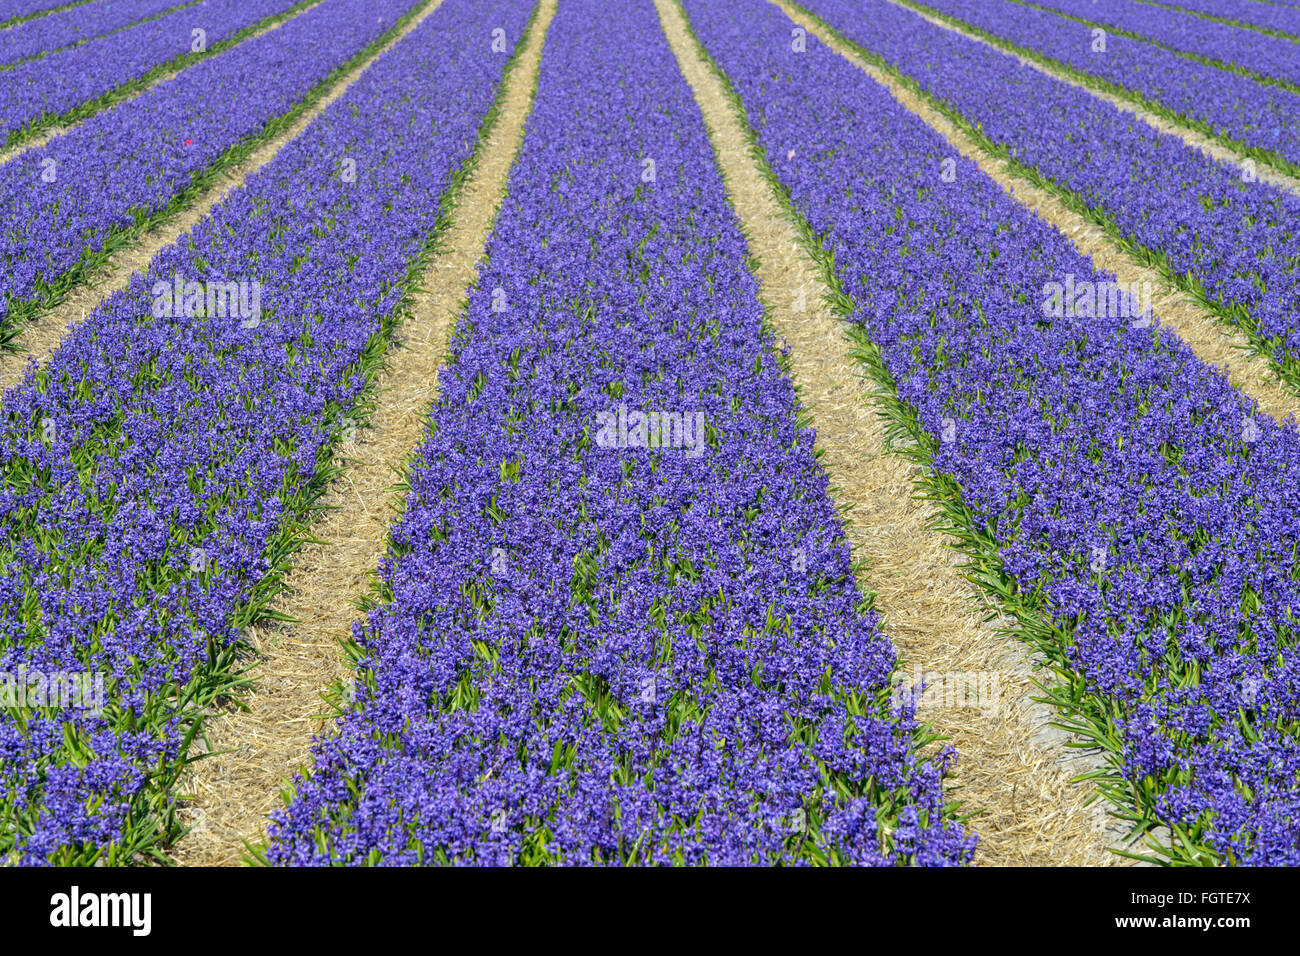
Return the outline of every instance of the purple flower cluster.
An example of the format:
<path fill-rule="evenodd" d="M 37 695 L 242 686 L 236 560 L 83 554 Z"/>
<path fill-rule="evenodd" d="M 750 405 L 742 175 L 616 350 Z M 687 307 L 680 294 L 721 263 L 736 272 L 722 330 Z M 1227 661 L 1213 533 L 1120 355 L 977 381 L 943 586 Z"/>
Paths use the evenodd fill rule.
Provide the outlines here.
<path fill-rule="evenodd" d="M 1149 3 L 1136 3 L 1131 0 L 1033 0 L 1035 5 L 1056 10 L 1081 20 L 1130 33 L 1170 49 L 1192 54 L 1217 62 L 1237 66 L 1257 75 L 1300 86 L 1300 48 L 1294 40 L 1272 36 Z"/>
<path fill-rule="evenodd" d="M 200 4 L 181 9 L 160 18 L 18 65 L 0 75 L 0 143 L 15 139 L 22 129 L 59 117 L 149 73 L 152 69 L 192 53 L 199 39 L 208 48 L 273 15 L 284 13 L 299 0 L 204 0 Z M 249 86 L 253 88 L 258 77 L 249 77 Z"/>
<path fill-rule="evenodd" d="M 7 224 L 0 242 L 0 329 L 16 305 L 47 297 L 68 285 L 70 272 L 112 243 L 115 235 L 164 209 L 242 141 L 263 131 L 269 122 L 298 104 L 312 89 L 359 54 L 415 6 L 418 0 L 326 0 L 270 33 L 248 41 L 181 72 L 177 77 L 0 167 L 0 222 Z"/>
<path fill-rule="evenodd" d="M 1239 0 L 1175 0 L 1170 5 L 1197 12 L 1288 33 L 1300 37 L 1300 11 L 1291 7 L 1275 5 L 1267 2 L 1243 2 Z"/>
<path fill-rule="evenodd" d="M 107 675 L 108 706 L 101 718 L 77 710 L 0 712 L 0 856 L 31 864 L 79 862 L 168 839 L 145 810 L 165 812 L 187 722 L 176 715 L 194 695 L 193 680 L 215 680 L 211 659 L 232 646 L 273 593 L 274 577 L 294 545 L 344 413 L 366 383 L 389 323 L 435 228 L 441 201 L 474 147 L 510 55 L 493 51 L 494 36 L 517 43 L 529 11 L 524 3 L 447 0 L 421 26 L 363 72 L 351 89 L 187 235 L 73 330 L 47 364 L 5 395 L 0 443 L 0 672 L 93 670 Z M 177 283 L 257 283 L 260 308 L 254 318 L 182 303 L 168 293 Z M 391 22 L 410 2 L 332 4 L 336 15 L 364 5 L 364 20 Z M 353 33 L 370 29 L 347 17 L 328 17 L 333 31 Z M 327 31 L 316 30 L 312 42 L 334 44 Z"/>
<path fill-rule="evenodd" d="M 804 5 L 868 51 L 907 75 L 990 140 L 1112 222 L 1121 236 L 1146 248 L 1168 272 L 1202 291 L 1223 316 L 1256 337 L 1259 347 L 1281 364 L 1294 364 L 1300 352 L 1300 263 L 1292 252 L 1300 241 L 1300 197 L 1248 177 L 1242 169 L 1217 163 L 1173 135 L 1163 133 L 1087 92 L 1018 62 L 1014 57 L 935 25 L 884 0 L 805 0 Z"/>
<path fill-rule="evenodd" d="M 1107 37 L 1105 52 L 1093 52 L 1093 39 L 1087 27 L 1056 14 L 1001 0 L 923 0 L 924 5 L 1061 64 L 1138 94 L 1148 103 L 1163 107 L 1209 128 L 1213 133 L 1253 148 L 1277 153 L 1292 163 L 1300 165 L 1300 95 L 1282 88 L 1261 85 L 1247 77 L 1204 65 L 1142 42 L 1117 35 Z"/>
<path fill-rule="evenodd" d="M 410 492 L 382 569 L 384 598 L 355 636 L 362 650 L 357 705 L 341 716 L 337 734 L 318 742 L 313 771 L 273 825 L 268 860 L 281 864 L 564 864 L 961 863 L 975 844 L 946 813 L 941 782 L 949 754 L 932 763 L 915 755 L 911 714 L 888 701 L 895 654 L 858 593 L 845 540 L 791 385 L 782 371 L 703 123 L 648 0 L 565 0 L 549 29 L 534 110 L 487 256 L 440 384 L 427 441 L 411 471 Z M 622 440 L 651 414 L 693 421 L 694 441 Z"/>
<path fill-rule="evenodd" d="M 59 7 L 67 6 L 76 0 L 0 0 L 0 25 L 21 17 L 29 17 L 39 13 Z"/>
<path fill-rule="evenodd" d="M 86 7 L 78 7 L 21 23 L 6 30 L 0 38 L 0 64 L 10 64 L 29 59 L 90 39 L 107 34 L 180 6 L 190 4 L 195 0 L 106 0 Z"/>
<path fill-rule="evenodd" d="M 694 30 L 734 85 L 772 169 L 832 261 L 857 323 L 870 335 L 901 401 L 898 414 L 913 416 L 951 516 L 1004 572 L 1023 606 L 1040 610 L 1044 648 L 1060 667 L 1065 689 L 1056 699 L 1091 721 L 1126 784 L 1140 823 L 1178 826 L 1173 856 L 1255 864 L 1300 864 L 1300 657 L 1293 630 L 1300 610 L 1300 482 L 1300 431 L 1270 421 L 1157 322 L 1078 308 L 1055 317 L 1043 299 L 1047 282 L 1113 282 L 1057 232 L 1020 205 L 852 64 L 808 38 L 805 54 L 791 52 L 792 22 L 763 2 L 685 0 Z M 945 59 L 955 81 L 986 92 L 989 82 Z M 908 21 L 918 45 L 931 40 Z"/>

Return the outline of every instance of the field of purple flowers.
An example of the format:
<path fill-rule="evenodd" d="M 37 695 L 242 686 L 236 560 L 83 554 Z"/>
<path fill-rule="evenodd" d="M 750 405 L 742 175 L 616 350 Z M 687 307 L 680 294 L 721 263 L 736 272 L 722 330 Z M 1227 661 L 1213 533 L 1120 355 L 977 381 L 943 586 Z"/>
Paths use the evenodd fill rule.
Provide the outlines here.
<path fill-rule="evenodd" d="M 0 247 L 0 347 L 12 357 L 42 336 L 57 341 L 0 396 L 0 865 L 164 865 L 187 836 L 185 787 L 210 720 L 259 688 L 248 631 L 278 623 L 276 599 L 332 482 L 347 481 L 351 437 L 422 285 L 513 82 L 531 95 L 504 195 L 421 416 L 422 441 L 393 461 L 398 508 L 353 629 L 327 635 L 349 660 L 341 688 L 311 688 L 337 705 L 246 858 L 265 865 L 964 865 L 980 863 L 983 818 L 959 782 L 982 754 L 945 746 L 915 697 L 896 693 L 903 667 L 870 567 L 856 562 L 817 435 L 841 423 L 807 416 L 771 304 L 787 291 L 764 287 L 714 128 L 671 47 L 655 0 L 558 0 L 553 19 L 533 0 L 0 0 Z M 1079 780 L 1120 825 L 1113 855 L 1169 865 L 1300 865 L 1300 427 L 1273 417 L 1144 302 L 860 66 L 884 71 L 1022 178 L 1052 190 L 1134 260 L 1157 270 L 1300 397 L 1300 197 L 1094 96 L 1102 88 L 1277 171 L 1300 172 L 1300 9 L 1245 0 L 1182 0 L 1175 6 L 1107 0 L 670 0 L 744 130 L 748 156 L 818 267 L 844 346 L 866 379 L 856 396 L 887 420 L 890 452 L 910 460 L 920 501 L 1010 646 L 1040 666 L 1041 699 L 1098 768 Z M 228 172 L 335 90 L 338 96 L 199 218 L 65 331 L 42 319 L 101 280 L 104 265 L 218 186 Z M 1079 79 L 1072 84 L 1017 60 L 1015 53 Z M 541 50 L 535 74 L 518 67 L 529 44 Z"/>

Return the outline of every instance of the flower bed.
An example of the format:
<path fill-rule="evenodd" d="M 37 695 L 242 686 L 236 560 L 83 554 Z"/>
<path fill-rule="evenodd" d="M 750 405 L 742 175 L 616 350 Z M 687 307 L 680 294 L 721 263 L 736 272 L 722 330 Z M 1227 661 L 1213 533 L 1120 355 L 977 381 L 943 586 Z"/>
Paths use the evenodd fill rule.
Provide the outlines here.
<path fill-rule="evenodd" d="M 1295 541 L 1300 531 L 1300 432 L 1267 419 L 1174 336 L 1146 317 L 1078 308 L 1055 316 L 1043 299 L 1049 282 L 1077 288 L 1109 281 L 1061 235 L 1021 206 L 855 66 L 809 38 L 807 53 L 791 52 L 792 22 L 764 2 L 685 0 L 692 27 L 735 87 L 774 176 L 808 226 L 849 319 L 863 328 L 865 353 L 892 406 L 897 430 L 919 442 L 917 457 L 932 469 L 929 490 L 973 556 L 975 573 L 1058 671 L 1052 697 L 1073 724 L 1100 746 L 1114 771 L 1097 782 L 1141 831 L 1170 827 L 1166 852 L 1174 861 L 1293 865 L 1300 860 L 1297 719 L 1300 714 L 1294 617 L 1300 601 Z M 956 70 L 954 79 L 984 89 Z"/>
<path fill-rule="evenodd" d="M 329 468 L 343 413 L 358 395 L 379 359 L 395 309 L 418 274 L 444 198 L 471 152 L 529 11 L 519 4 L 450 0 L 379 60 L 277 157 L 72 332 L 46 365 L 5 396 L 0 453 L 0 671 L 88 671 L 106 675 L 106 706 L 99 717 L 80 708 L 0 710 L 0 806 L 0 855 L 29 863 L 127 862 L 176 836 L 173 789 L 203 705 L 238 679 L 233 650 L 245 625 L 263 614 Z M 255 312 L 191 310 L 189 284 L 256 283 Z M 490 50 L 494 29 L 504 30 L 502 53 Z M 179 276 L 185 296 L 168 295 Z"/>
<path fill-rule="evenodd" d="M 543 54 L 536 104 L 482 272 L 440 383 L 427 441 L 410 470 L 409 493 L 368 625 L 358 631 L 358 702 L 318 746 L 312 773 L 274 825 L 267 859 L 284 864 L 964 863 L 975 844 L 946 810 L 942 785 L 945 762 L 917 758 L 911 714 L 889 700 L 894 654 L 856 588 L 846 544 L 789 381 L 781 370 L 703 123 L 648 0 L 620 3 L 617 32 L 590 29 L 612 11 L 605 0 L 562 2 Z M 682 423 L 654 439 L 647 415 Z"/>

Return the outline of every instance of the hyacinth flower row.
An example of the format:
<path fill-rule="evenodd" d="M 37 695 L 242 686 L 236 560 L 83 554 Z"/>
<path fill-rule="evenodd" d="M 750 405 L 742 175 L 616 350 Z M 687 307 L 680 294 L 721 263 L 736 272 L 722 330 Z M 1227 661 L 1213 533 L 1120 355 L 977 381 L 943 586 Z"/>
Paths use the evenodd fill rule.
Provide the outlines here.
<path fill-rule="evenodd" d="M 1132 0 L 1032 0 L 1036 6 L 1056 10 L 1085 22 L 1116 30 L 1121 30 L 1164 47 L 1247 71 L 1256 76 L 1300 86 L 1300 48 L 1295 40 L 1267 35 L 1257 31 L 1214 21 L 1187 13 L 1148 3 L 1137 3 Z"/>
<path fill-rule="evenodd" d="M 1296 381 L 1300 344 L 1300 263 L 1294 255 L 1300 223 L 1300 197 L 1252 178 L 1246 169 L 1219 164 L 1173 135 L 1164 133 L 1087 92 L 1019 62 L 1015 57 L 931 23 L 884 0 L 804 0 L 803 6 L 930 96 L 960 124 L 993 149 L 1010 155 L 1023 171 L 1061 192 L 1065 199 L 1103 224 L 1187 290 L 1201 297 L 1223 320 L 1236 324 L 1254 338 L 1256 346 Z"/>
<path fill-rule="evenodd" d="M 121 2 L 100 3 L 66 10 L 15 25 L 0 35 L 0 65 L 26 60 L 110 33 L 181 6 L 192 4 L 195 0 L 125 0 Z"/>
<path fill-rule="evenodd" d="M 85 708 L 3 711 L 0 720 L 0 857 L 30 864 L 128 860 L 169 836 L 165 820 L 173 804 L 166 786 L 179 772 L 200 691 L 220 683 L 236 666 L 229 656 L 244 626 L 262 615 L 329 468 L 330 448 L 346 425 L 342 419 L 377 364 L 391 323 L 426 254 L 443 199 L 473 149 L 530 9 L 518 3 L 447 0 L 425 22 L 369 67 L 346 93 L 189 233 L 74 329 L 47 364 L 5 395 L 0 447 L 0 672 L 91 672 L 106 675 L 107 706 L 99 717 Z"/>
<path fill-rule="evenodd" d="M 1273 153 L 1300 169 L 1300 94 L 1282 88 L 1262 85 L 1246 77 L 1196 62 L 1142 42 L 1118 35 L 1108 36 L 1103 49 L 1097 50 L 1090 28 L 1054 13 L 1000 0 L 922 0 L 918 5 L 951 17 L 1058 65 L 1131 93 L 1155 109 L 1190 121 L 1199 127 L 1250 149 Z"/>
<path fill-rule="evenodd" d="M 1178 0 L 1172 5 L 1191 11 L 1287 33 L 1293 36 L 1300 36 L 1300 9 L 1263 2 L 1243 2 L 1239 0 Z"/>
<path fill-rule="evenodd" d="M 302 0 L 204 0 L 200 3 L 124 30 L 16 66 L 0 74 L 0 143 L 18 141 L 26 131 L 76 115 L 77 110 L 141 79 L 162 65 L 210 48 L 275 15 L 283 14 Z"/>
<path fill-rule="evenodd" d="M 481 273 L 440 382 L 427 440 L 411 469 L 405 509 L 382 567 L 383 597 L 357 635 L 361 680 L 335 734 L 318 742 L 312 773 L 273 825 L 267 860 L 281 864 L 569 864 L 958 863 L 969 859 L 975 841 L 945 815 L 942 781 L 946 755 L 934 764 L 916 758 L 912 715 L 888 700 L 895 653 L 857 591 L 847 546 L 790 382 L 782 370 L 702 120 L 648 0 L 565 0 L 548 30 L 533 115 Z M 651 414 L 682 419 L 682 437 L 639 418 Z"/>
<path fill-rule="evenodd" d="M 774 176 L 805 220 L 850 321 L 861 327 L 880 382 L 896 394 L 895 424 L 920 443 L 919 458 L 931 468 L 930 492 L 965 539 L 979 572 L 1059 671 L 1054 699 L 1108 755 L 1118 774 L 1099 781 L 1140 830 L 1171 827 L 1166 853 L 1173 860 L 1279 865 L 1300 863 L 1299 667 L 1293 627 L 1300 600 L 1295 540 L 1300 533 L 1300 436 L 1292 422 L 1280 428 L 1131 300 L 1120 312 L 1091 309 L 1082 294 L 1066 309 L 1047 285 L 1113 282 L 1058 232 L 1025 209 L 855 66 L 808 37 L 806 53 L 791 53 L 793 23 L 765 2 L 686 0 L 693 30 L 734 86 Z"/>
<path fill-rule="evenodd" d="M 0 327 L 12 334 L 26 313 L 56 300 L 88 267 L 122 242 L 121 235 L 162 213 L 185 194 L 195 192 L 237 158 L 232 146 L 246 153 L 272 123 L 283 128 L 327 78 L 361 56 L 395 27 L 423 0 L 326 0 L 276 29 L 193 66 L 141 96 L 103 114 L 0 167 L 0 220 L 8 224 L 0 244 Z"/>
<path fill-rule="evenodd" d="M 32 16 L 57 7 L 66 6 L 75 0 L 0 0 L 0 24 L 9 22 L 19 18 Z"/>

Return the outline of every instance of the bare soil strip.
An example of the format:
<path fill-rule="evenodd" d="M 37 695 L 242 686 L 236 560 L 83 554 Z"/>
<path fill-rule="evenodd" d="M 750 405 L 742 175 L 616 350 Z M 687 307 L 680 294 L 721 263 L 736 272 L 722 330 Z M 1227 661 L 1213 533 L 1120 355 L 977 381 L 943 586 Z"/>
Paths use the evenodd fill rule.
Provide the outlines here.
<path fill-rule="evenodd" d="M 245 859 L 244 843 L 260 843 L 269 813 L 281 804 L 280 791 L 309 760 L 312 738 L 328 726 L 323 693 L 351 673 L 339 643 L 350 636 L 352 623 L 363 616 L 353 601 L 367 593 L 399 504 L 392 496 L 396 467 L 408 460 L 423 438 L 430 405 L 437 393 L 437 378 L 467 290 L 473 284 L 531 110 L 544 40 L 557 0 L 542 0 L 531 31 L 506 82 L 497 119 L 477 152 L 474 169 L 464 183 L 449 226 L 396 335 L 374 388 L 375 410 L 348 452 L 351 464 L 322 499 L 327 511 L 311 531 L 324 544 L 304 547 L 273 609 L 298 621 L 249 634 L 261 660 L 250 674 L 254 690 L 244 702 L 249 710 L 224 712 L 208 721 L 206 738 L 214 755 L 195 763 L 184 788 L 193 801 L 183 814 L 195 828 L 176 847 L 174 859 L 182 865 L 237 865 Z"/>
<path fill-rule="evenodd" d="M 40 147 L 54 138 L 109 110 L 113 109 L 140 96 L 174 77 L 183 70 L 220 54 L 229 49 L 270 32 L 317 5 L 311 2 L 274 16 L 278 17 L 274 22 L 220 42 L 203 54 L 174 65 L 163 64 L 160 73 L 138 88 L 117 96 L 112 90 L 107 94 L 111 99 L 89 114 L 62 125 L 52 126 L 7 148 L 0 147 L 0 166 L 32 149 Z M 137 81 L 126 81 L 128 86 Z"/>
<path fill-rule="evenodd" d="M 932 14 L 918 7 L 908 0 L 888 0 L 898 6 L 910 11 L 928 22 L 1015 58 L 1019 62 L 1061 82 L 1078 88 L 1137 118 L 1158 131 L 1180 138 L 1186 144 L 1220 163 L 1240 168 L 1243 160 L 1250 158 L 1244 150 L 1195 128 L 1163 116 L 1128 98 L 1093 85 L 1069 70 L 1050 66 L 1016 50 L 1010 41 L 993 42 L 969 26 L 950 19 Z M 1300 179 L 1265 165 L 1257 165 L 1256 176 L 1257 180 L 1300 195 Z"/>
<path fill-rule="evenodd" d="M 922 706 L 921 713 L 958 751 L 953 798 L 962 801 L 962 812 L 983 811 L 970 822 L 981 839 L 975 862 L 987 865 L 1122 865 L 1128 862 L 1108 851 L 1122 833 L 1112 829 L 1100 802 L 1085 806 L 1094 792 L 1070 779 L 1088 768 L 1063 746 L 1063 734 L 1048 726 L 1052 712 L 1031 699 L 1038 693 L 1021 645 L 1000 634 L 988 617 L 992 612 L 965 578 L 947 537 L 930 529 L 931 507 L 913 498 L 917 468 L 885 448 L 883 423 L 841 322 L 821 300 L 827 290 L 790 217 L 752 155 L 742 119 L 720 81 L 701 57 L 698 47 L 675 0 L 655 0 L 667 35 L 702 110 L 734 205 L 755 256 L 770 321 L 790 351 L 790 370 L 806 413 L 810 414 L 841 511 L 851 508 L 845 531 L 862 566 L 859 581 L 872 593 L 909 678 L 917 667 L 931 680 L 942 674 L 986 675 L 997 679 L 996 708 Z"/>
<path fill-rule="evenodd" d="M 945 138 L 958 153 L 974 162 L 1010 195 L 1064 235 L 1100 269 L 1113 273 L 1121 283 L 1151 283 L 1153 311 L 1162 325 L 1179 335 L 1205 364 L 1221 369 L 1234 386 L 1258 403 L 1261 411 L 1279 421 L 1293 414 L 1300 419 L 1300 399 L 1283 384 L 1265 359 L 1253 354 L 1245 336 L 1220 322 L 1216 316 L 1169 282 L 1158 271 L 1140 263 L 1111 240 L 1098 225 L 1093 224 L 1052 194 L 1018 175 L 1007 160 L 990 154 L 921 96 L 906 88 L 887 72 L 866 61 L 787 0 L 769 0 L 795 22 L 889 90 L 893 98 Z"/>
<path fill-rule="evenodd" d="M 125 288 L 134 273 L 145 269 L 162 249 L 178 241 L 252 175 L 274 159 L 283 147 L 298 136 L 320 114 L 347 91 L 375 59 L 402 39 L 441 4 L 441 0 L 434 1 L 369 58 L 335 80 L 329 91 L 281 134 L 265 142 L 245 159 L 224 171 L 221 181 L 213 185 L 195 201 L 156 227 L 141 235 L 111 258 L 97 273 L 78 284 L 60 304 L 22 327 L 12 344 L 21 351 L 11 352 L 0 350 L 0 393 L 20 382 L 29 364 L 44 365 L 72 327 L 105 302 L 112 294 Z"/>

